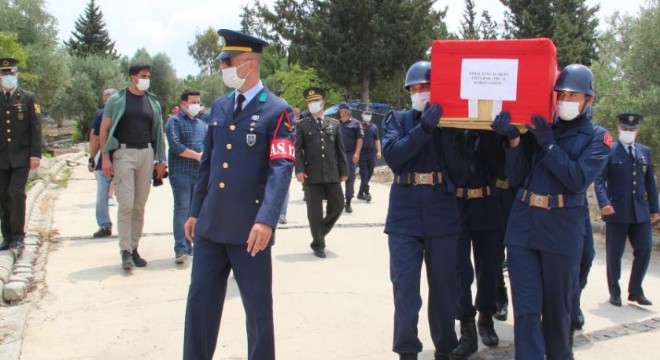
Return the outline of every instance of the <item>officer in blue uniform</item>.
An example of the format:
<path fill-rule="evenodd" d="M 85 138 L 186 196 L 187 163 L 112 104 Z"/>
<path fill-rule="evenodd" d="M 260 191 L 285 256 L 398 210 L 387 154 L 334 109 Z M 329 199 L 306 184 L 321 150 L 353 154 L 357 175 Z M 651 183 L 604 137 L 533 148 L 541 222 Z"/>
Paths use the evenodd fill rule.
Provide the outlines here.
<path fill-rule="evenodd" d="M 364 133 L 358 120 L 352 117 L 350 108 L 347 103 L 342 103 L 338 106 L 339 112 L 339 118 L 341 126 L 341 131 L 345 154 L 348 164 L 348 177 L 345 183 L 345 204 L 344 209 L 348 214 L 353 212 L 351 203 L 354 193 L 354 187 L 356 176 L 356 167 L 360 160 L 360 156 L 363 145 L 363 141 Z"/>
<path fill-rule="evenodd" d="M 292 110 L 286 103 L 264 87 L 259 77 L 261 50 L 268 45 L 265 41 L 239 32 L 222 29 L 217 32 L 224 39 L 220 56 L 223 81 L 227 86 L 237 90 L 215 100 L 212 105 L 199 171 L 190 208 L 190 216 L 185 225 L 186 238 L 194 241 L 195 253 L 186 310 L 183 358 L 187 360 L 211 360 L 215 349 L 223 308 L 229 272 L 233 271 L 241 296 L 247 318 L 248 360 L 275 360 L 272 287 L 271 246 L 274 241 L 274 232 L 289 185 L 294 164 L 294 127 L 286 122 L 278 128 L 279 119 L 287 113 L 293 118 Z M 282 146 L 271 146 L 271 142 L 279 141 Z"/>
<path fill-rule="evenodd" d="M 3 240 L 0 244 L 0 251 L 10 249 L 14 250 L 19 257 L 24 249 L 26 201 L 25 187 L 27 182 L 30 170 L 37 169 L 40 165 L 42 139 L 41 139 L 40 106 L 34 94 L 25 90 L 18 86 L 18 60 L 11 58 L 0 58 L 0 120 L 0 185 L 0 211 L 1 231 Z"/>
<path fill-rule="evenodd" d="M 367 109 L 362 114 L 362 128 L 364 133 L 364 137 L 362 149 L 360 156 L 359 170 L 360 174 L 360 186 L 357 198 L 369 202 L 372 200 L 372 196 L 369 191 L 369 183 L 374 171 L 376 159 L 381 159 L 381 144 L 378 126 L 371 122 L 372 114 L 371 110 Z"/>
<path fill-rule="evenodd" d="M 504 226 L 498 198 L 494 196 L 494 187 L 496 179 L 496 169 L 501 166 L 491 154 L 501 149 L 500 136 L 491 131 L 459 130 L 455 142 L 456 154 L 462 159 L 461 163 L 467 168 L 468 176 L 464 181 L 454 180 L 462 224 L 462 232 L 458 244 L 457 259 L 458 283 L 457 318 L 460 322 L 461 334 L 458 345 L 453 352 L 454 359 L 464 359 L 478 350 L 477 330 L 485 346 L 496 347 L 500 341 L 494 328 L 493 317 L 496 311 L 496 297 L 497 273 L 501 271 L 501 267 L 502 237 Z M 471 287 L 476 271 L 477 292 L 473 303 Z M 471 258 L 471 248 L 474 252 L 474 270 Z M 475 319 L 477 310 L 480 314 L 476 326 Z"/>
<path fill-rule="evenodd" d="M 642 287 L 642 282 L 649 264 L 652 248 L 652 223 L 660 219 L 657 190 L 650 150 L 647 146 L 635 142 L 639 129 L 639 122 L 643 119 L 643 115 L 632 113 L 618 114 L 618 123 L 619 141 L 615 142 L 605 167 L 595 183 L 595 187 L 598 203 L 606 225 L 606 252 L 607 278 L 611 305 L 621 306 L 621 291 L 618 283 L 621 273 L 621 260 L 624 250 L 626 238 L 630 239 L 634 256 L 628 289 L 628 300 L 644 305 L 653 305 L 645 296 Z"/>
<path fill-rule="evenodd" d="M 589 109 L 594 99 L 593 75 L 588 67 L 573 63 L 564 68 L 557 78 L 554 89 L 557 93 L 557 119 L 551 124 L 539 116 L 532 116 L 532 124 L 528 126 L 529 132 L 521 137 L 517 128 L 510 124 L 510 116 L 506 111 L 498 115 L 491 127 L 509 139 L 509 147 L 506 151 L 506 173 L 513 185 L 520 185 L 509 219 L 505 240 L 514 307 L 515 359 L 520 360 L 573 359 L 570 343 L 570 329 L 573 291 L 578 275 L 585 230 L 585 198 L 587 188 L 596 178 L 607 161 L 612 139 L 607 131 L 593 124 Z"/>
<path fill-rule="evenodd" d="M 401 360 L 415 360 L 423 345 L 418 336 L 418 314 L 422 304 L 420 293 L 420 281 L 422 262 L 426 264 L 427 281 L 429 286 L 428 311 L 429 324 L 437 360 L 449 359 L 457 343 L 454 325 L 456 310 L 456 254 L 458 238 L 461 230 L 455 190 L 445 163 L 452 158 L 447 153 L 442 131 L 437 127 L 443 111 L 438 104 L 429 104 L 430 94 L 430 61 L 421 61 L 412 65 L 407 72 L 405 86 L 411 95 L 413 109 L 406 111 L 395 111 L 388 114 L 383 124 L 383 153 L 387 164 L 394 172 L 394 180 L 391 188 L 385 230 L 387 234 L 390 258 L 390 274 L 394 295 L 394 320 L 393 351 L 399 354 Z"/>

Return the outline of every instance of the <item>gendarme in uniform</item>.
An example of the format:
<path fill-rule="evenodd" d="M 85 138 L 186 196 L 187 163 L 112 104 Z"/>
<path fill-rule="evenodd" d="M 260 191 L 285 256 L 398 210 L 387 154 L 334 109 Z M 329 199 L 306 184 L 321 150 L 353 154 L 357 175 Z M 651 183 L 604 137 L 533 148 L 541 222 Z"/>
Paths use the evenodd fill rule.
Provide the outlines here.
<path fill-rule="evenodd" d="M 0 94 L 0 105 L 2 113 L 2 120 L 0 126 L 0 203 L 2 210 L 2 223 L 1 228 L 3 241 L 0 245 L 0 250 L 6 250 L 10 247 L 19 251 L 24 248 L 26 200 L 25 189 L 32 161 L 38 167 L 38 162 L 41 157 L 41 133 L 40 116 L 41 110 L 34 94 L 19 88 L 17 83 L 18 61 L 12 58 L 0 58 L 0 76 L 2 80 L 2 94 Z"/>

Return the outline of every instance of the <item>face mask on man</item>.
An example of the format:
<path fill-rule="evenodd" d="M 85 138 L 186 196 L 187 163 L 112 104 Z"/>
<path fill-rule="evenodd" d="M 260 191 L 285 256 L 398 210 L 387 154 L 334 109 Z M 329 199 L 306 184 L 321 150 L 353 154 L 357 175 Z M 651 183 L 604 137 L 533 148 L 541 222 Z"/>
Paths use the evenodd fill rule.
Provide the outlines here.
<path fill-rule="evenodd" d="M 565 121 L 571 121 L 577 118 L 580 114 L 579 106 L 580 108 L 580 102 L 558 101 L 557 104 L 557 114 L 559 118 Z"/>
<path fill-rule="evenodd" d="M 323 105 L 322 101 L 314 101 L 308 103 L 308 108 L 311 114 L 315 115 L 318 114 L 323 111 Z"/>
<path fill-rule="evenodd" d="M 8 90 L 11 90 L 17 87 L 18 81 L 18 79 L 16 75 L 6 75 L 1 78 L 2 87 Z"/>
<path fill-rule="evenodd" d="M 426 105 L 430 100 L 430 92 L 420 92 L 411 95 L 412 106 L 414 110 L 421 112 L 423 111 Z"/>
<path fill-rule="evenodd" d="M 366 113 L 362 115 L 363 120 L 368 123 L 371 121 L 372 116 L 373 115 L 369 114 Z"/>
<path fill-rule="evenodd" d="M 149 89 L 150 85 L 150 79 L 146 79 L 140 78 L 137 83 L 136 86 L 138 90 L 142 91 L 146 91 Z"/>
<path fill-rule="evenodd" d="M 188 109 L 187 111 L 190 116 L 194 118 L 194 117 L 198 115 L 201 109 L 201 104 L 190 104 L 188 105 Z"/>
<path fill-rule="evenodd" d="M 231 88 L 238 89 L 242 87 L 246 80 L 247 76 L 244 78 L 240 78 L 237 73 L 237 69 L 248 63 L 246 62 L 236 67 L 233 67 L 222 69 L 222 78 L 225 85 Z"/>
<path fill-rule="evenodd" d="M 619 130 L 619 138 L 622 143 L 627 144 L 631 144 L 635 141 L 637 132 L 635 131 Z"/>

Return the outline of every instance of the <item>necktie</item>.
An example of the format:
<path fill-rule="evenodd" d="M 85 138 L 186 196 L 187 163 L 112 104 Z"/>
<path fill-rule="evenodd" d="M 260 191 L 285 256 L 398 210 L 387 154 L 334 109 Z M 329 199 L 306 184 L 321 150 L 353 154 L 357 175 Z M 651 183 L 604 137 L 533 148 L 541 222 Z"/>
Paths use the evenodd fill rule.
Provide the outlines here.
<path fill-rule="evenodd" d="M 5 94 L 6 98 L 6 102 L 9 103 L 10 101 L 11 94 L 10 92 L 6 92 Z"/>
<path fill-rule="evenodd" d="M 323 124 L 322 120 L 321 118 L 317 118 L 316 121 L 317 121 L 317 125 L 318 129 L 321 129 Z"/>
<path fill-rule="evenodd" d="M 233 116 L 235 118 L 241 113 L 242 109 L 242 105 L 245 100 L 245 98 L 243 94 L 239 94 L 237 97 L 236 102 L 236 107 L 234 111 Z"/>
<path fill-rule="evenodd" d="M 632 145 L 629 145 L 628 148 L 628 155 L 632 163 L 633 161 L 634 163 L 635 158 L 633 154 L 633 149 Z"/>

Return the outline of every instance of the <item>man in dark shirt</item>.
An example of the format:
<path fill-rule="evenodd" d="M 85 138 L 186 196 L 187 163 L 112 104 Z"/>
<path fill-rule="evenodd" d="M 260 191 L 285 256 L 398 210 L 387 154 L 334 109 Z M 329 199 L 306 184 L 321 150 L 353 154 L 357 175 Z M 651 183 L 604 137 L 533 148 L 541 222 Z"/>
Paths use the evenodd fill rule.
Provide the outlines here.
<path fill-rule="evenodd" d="M 351 116 L 351 110 L 347 103 L 341 103 L 339 106 L 339 117 L 341 128 L 342 139 L 344 144 L 346 157 L 348 164 L 348 177 L 345 183 L 345 203 L 344 210 L 348 213 L 352 213 L 351 201 L 354 193 L 354 185 L 356 177 L 355 168 L 359 161 L 363 142 L 363 131 L 360 122 Z"/>
<path fill-rule="evenodd" d="M 368 109 L 363 112 L 362 117 L 363 121 L 362 126 L 364 136 L 362 149 L 359 160 L 360 186 L 357 198 L 370 202 L 372 197 L 369 191 L 369 183 L 374 171 L 376 159 L 381 159 L 381 144 L 378 126 L 371 122 L 372 114 L 371 110 Z"/>
<path fill-rule="evenodd" d="M 153 170 L 157 179 L 162 179 L 166 171 L 165 147 L 162 126 L 162 115 L 160 105 L 154 94 L 147 92 L 150 83 L 151 69 L 149 65 L 133 65 L 129 68 L 130 86 L 111 97 L 106 105 L 101 125 L 100 138 L 103 162 L 102 167 L 104 174 L 109 177 L 113 176 L 118 202 L 118 231 L 123 270 L 131 270 L 133 266 L 142 267 L 148 263 L 139 254 L 137 250 L 143 227 L 145 206 L 150 190 Z M 154 159 L 157 163 L 154 170 Z"/>
<path fill-rule="evenodd" d="M 110 237 L 112 233 L 112 223 L 109 214 L 109 198 L 111 183 L 111 178 L 104 175 L 102 169 L 102 158 L 100 155 L 99 137 L 100 129 L 104 108 L 100 108 L 96 113 L 92 123 L 92 128 L 90 132 L 90 146 L 89 151 L 90 155 L 88 163 L 88 171 L 94 172 L 97 180 L 96 213 L 96 218 L 99 229 L 93 235 L 94 238 Z M 110 88 L 105 90 L 102 95 L 104 105 L 109 98 L 117 92 L 117 90 Z"/>

